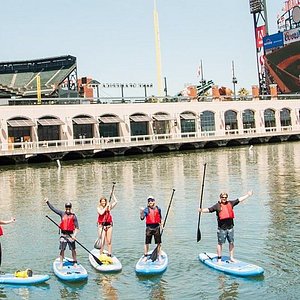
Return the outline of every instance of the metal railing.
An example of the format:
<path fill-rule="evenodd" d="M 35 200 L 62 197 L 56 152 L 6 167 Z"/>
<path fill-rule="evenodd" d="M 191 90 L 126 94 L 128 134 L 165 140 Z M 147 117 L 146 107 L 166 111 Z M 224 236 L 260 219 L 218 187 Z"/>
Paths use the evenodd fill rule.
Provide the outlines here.
<path fill-rule="evenodd" d="M 44 154 L 58 152 L 86 151 L 91 150 L 101 151 L 120 148 L 125 148 L 154 145 L 163 145 L 181 143 L 218 141 L 224 139 L 228 140 L 229 136 L 231 140 L 236 139 L 240 139 L 260 137 L 282 135 L 300 134 L 300 129 L 292 128 L 292 126 L 285 126 L 278 129 L 275 127 L 265 128 L 264 132 L 257 132 L 256 128 L 244 129 L 241 133 L 238 129 L 232 130 L 225 130 L 223 134 L 219 134 L 217 135 L 215 131 L 175 133 L 143 135 L 124 137 L 108 137 L 65 140 L 57 140 L 10 143 L 0 143 L 0 156 L 39 154 Z"/>

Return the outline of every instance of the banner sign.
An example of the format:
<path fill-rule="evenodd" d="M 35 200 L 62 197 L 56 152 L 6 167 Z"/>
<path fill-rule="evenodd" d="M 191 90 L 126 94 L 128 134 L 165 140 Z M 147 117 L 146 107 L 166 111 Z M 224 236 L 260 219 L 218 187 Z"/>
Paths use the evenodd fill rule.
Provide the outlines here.
<path fill-rule="evenodd" d="M 256 47 L 259 48 L 263 47 L 263 38 L 266 34 L 266 30 L 265 25 L 263 25 L 256 28 Z"/>
<path fill-rule="evenodd" d="M 296 28 L 294 29 L 293 29 L 283 32 L 284 38 L 284 43 L 285 45 L 298 41 L 300 41 L 300 28 Z"/>
<path fill-rule="evenodd" d="M 103 88 L 146 88 L 152 88 L 153 86 L 153 84 L 151 83 L 100 83 L 99 86 Z"/>
<path fill-rule="evenodd" d="M 300 6 L 300 0 L 287 0 L 289 1 L 285 1 L 284 6 L 282 10 L 285 12 L 289 11 L 290 10 L 296 6 Z"/>
<path fill-rule="evenodd" d="M 266 52 L 267 49 L 268 50 L 275 48 L 284 46 L 284 39 L 282 31 L 277 33 L 272 35 L 266 36 L 263 39 L 263 46 Z"/>

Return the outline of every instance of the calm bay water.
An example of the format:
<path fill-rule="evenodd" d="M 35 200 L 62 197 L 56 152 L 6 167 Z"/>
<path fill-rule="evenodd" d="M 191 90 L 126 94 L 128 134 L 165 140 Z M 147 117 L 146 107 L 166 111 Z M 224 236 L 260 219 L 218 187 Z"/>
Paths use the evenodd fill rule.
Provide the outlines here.
<path fill-rule="evenodd" d="M 52 278 L 45 284 L 32 287 L 13 287 L 0 285 L 0 299 L 160 299 L 250 299 L 254 298 L 275 299 L 299 299 L 298 291 L 300 287 L 298 276 L 300 261 L 298 254 L 300 242 L 300 198 L 299 194 L 300 170 L 300 142 L 253 146 L 252 151 L 247 147 L 229 148 L 145 156 L 121 157 L 105 160 L 93 160 L 77 162 L 62 162 L 62 168 L 58 169 L 56 164 L 2 167 L 0 171 L 0 219 L 6 219 L 16 215 L 17 223 L 3 227 L 6 233 L 1 239 L 3 254 L 2 271 L 9 272 L 30 267 L 36 273 L 48 273 Z M 78 257 L 89 273 L 88 281 L 81 284 L 66 284 L 55 277 L 51 268 L 52 262 L 58 254 L 58 229 L 44 216 L 48 215 L 59 221 L 57 216 L 48 209 L 43 200 L 46 196 L 57 207 L 63 209 L 65 202 L 71 201 L 81 229 L 78 240 L 90 250 L 96 237 L 96 207 L 100 195 L 109 195 L 113 180 L 117 182 L 116 193 L 119 203 L 113 211 L 114 223 L 113 252 L 123 263 L 123 272 L 109 275 L 100 274 L 89 265 L 87 252 L 78 245 Z M 210 206 L 217 201 L 220 191 L 228 191 L 231 200 L 243 195 L 252 188 L 254 195 L 235 208 L 236 257 L 262 266 L 265 270 L 265 276 L 247 279 L 230 276 L 210 269 L 199 262 L 197 256 L 200 252 L 216 250 L 216 220 L 214 214 L 204 214 L 201 218 L 202 241 L 196 242 L 199 200 L 203 173 L 203 165 L 206 161 L 207 167 L 204 191 L 204 207 Z M 147 195 L 153 194 L 165 215 L 173 187 L 176 191 L 163 236 L 163 249 L 168 253 L 170 262 L 167 270 L 162 276 L 146 277 L 137 277 L 133 268 L 143 252 L 145 223 L 139 220 L 139 207 L 145 206 Z M 228 243 L 224 248 L 224 253 L 228 254 Z"/>

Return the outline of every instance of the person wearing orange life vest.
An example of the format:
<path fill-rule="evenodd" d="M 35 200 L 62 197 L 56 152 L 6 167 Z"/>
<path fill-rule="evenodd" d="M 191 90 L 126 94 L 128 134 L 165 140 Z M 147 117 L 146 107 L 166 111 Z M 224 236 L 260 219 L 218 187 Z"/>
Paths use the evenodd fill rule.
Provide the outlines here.
<path fill-rule="evenodd" d="M 228 239 L 229 245 L 229 254 L 231 262 L 235 262 L 234 257 L 234 223 L 233 218 L 234 220 L 234 214 L 233 207 L 237 205 L 245 200 L 253 194 L 253 191 L 249 191 L 246 195 L 242 196 L 235 200 L 231 201 L 228 200 L 228 194 L 223 191 L 220 195 L 220 200 L 216 204 L 211 207 L 207 208 L 198 209 L 199 212 L 204 213 L 209 213 L 216 212 L 217 219 L 218 225 L 217 235 L 218 239 L 217 250 L 218 262 L 221 263 L 222 253 L 222 246 Z"/>
<path fill-rule="evenodd" d="M 156 205 L 155 200 L 153 196 L 149 196 L 147 200 L 149 205 L 145 208 L 140 208 L 140 219 L 142 220 L 146 219 L 146 231 L 145 235 L 144 256 L 144 260 L 147 261 L 149 249 L 149 245 L 150 245 L 152 240 L 152 236 L 154 236 L 155 244 L 157 244 L 158 250 L 158 254 L 159 252 L 158 258 L 160 257 L 161 241 L 161 233 L 160 229 L 162 222 L 161 209 Z"/>
<path fill-rule="evenodd" d="M 4 233 L 2 228 L 1 225 L 5 225 L 15 222 L 16 219 L 13 216 L 11 219 L 6 221 L 2 220 L 0 220 L 0 235 L 1 237 Z M 0 266 L 1 268 L 2 260 L 2 251 L 1 242 L 0 244 Z"/>
<path fill-rule="evenodd" d="M 46 198 L 45 201 L 50 209 L 61 217 L 61 221 L 60 225 L 61 235 L 59 240 L 60 242 L 59 248 L 60 252 L 60 268 L 63 268 L 63 264 L 64 254 L 67 244 L 68 244 L 70 250 L 71 250 L 74 266 L 78 265 L 77 264 L 76 246 L 75 242 L 76 236 L 79 230 L 78 220 L 75 214 L 71 212 L 72 204 L 69 202 L 65 204 L 65 211 L 60 210 L 55 208 Z"/>
<path fill-rule="evenodd" d="M 116 206 L 117 202 L 114 192 L 112 194 L 112 200 L 113 200 L 110 204 L 104 196 L 100 197 L 98 206 L 97 207 L 98 217 L 97 221 L 98 229 L 98 239 L 100 242 L 100 254 L 102 254 L 104 249 L 105 243 L 107 246 L 107 255 L 111 257 L 112 255 L 112 237 L 113 223 L 113 219 L 111 214 L 111 210 Z"/>

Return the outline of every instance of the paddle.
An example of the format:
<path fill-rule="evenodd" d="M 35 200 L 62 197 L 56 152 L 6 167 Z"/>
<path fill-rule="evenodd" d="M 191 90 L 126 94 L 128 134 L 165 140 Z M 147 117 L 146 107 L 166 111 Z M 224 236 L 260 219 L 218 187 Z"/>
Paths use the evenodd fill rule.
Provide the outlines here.
<path fill-rule="evenodd" d="M 206 165 L 207 165 L 205 162 L 204 166 L 202 182 L 201 194 L 200 201 L 200 210 L 202 207 L 203 198 L 204 184 L 205 175 L 206 169 Z M 200 222 L 201 212 L 199 212 L 198 219 L 198 224 L 197 237 L 197 241 L 198 243 L 201 239 L 200 224 Z"/>
<path fill-rule="evenodd" d="M 76 239 L 75 240 L 76 244 L 77 243 L 85 250 L 91 255 L 92 255 L 95 261 L 100 265 L 104 264 L 92 253 L 83 245 Z M 47 215 L 46 216 L 47 218 L 59 228 L 61 227 L 51 218 Z M 69 236 L 71 237 L 70 233 Z"/>
<path fill-rule="evenodd" d="M 163 233 L 163 231 L 165 226 L 169 211 L 172 201 L 175 190 L 174 188 L 172 191 L 172 193 L 171 198 L 169 204 L 166 215 L 164 220 L 163 227 L 161 233 L 161 237 Z M 158 253 L 158 244 L 151 254 L 150 258 L 153 262 L 154 261 L 157 259 Z"/>
<path fill-rule="evenodd" d="M 101 249 L 102 243 L 102 237 L 104 226 L 102 226 L 102 229 L 100 235 L 97 239 L 94 244 L 94 248 L 99 249 Z M 113 183 L 109 199 L 109 204 L 111 201 L 114 190 L 116 182 L 113 182 Z"/>

